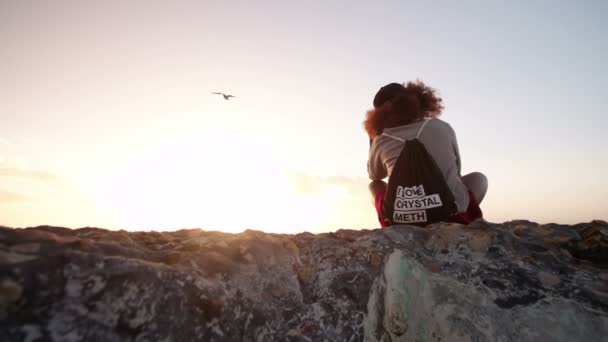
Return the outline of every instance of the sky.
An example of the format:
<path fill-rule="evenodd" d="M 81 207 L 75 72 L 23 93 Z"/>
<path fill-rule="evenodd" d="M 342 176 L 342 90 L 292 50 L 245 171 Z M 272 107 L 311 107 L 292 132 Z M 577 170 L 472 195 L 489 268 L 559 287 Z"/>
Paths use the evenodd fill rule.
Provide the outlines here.
<path fill-rule="evenodd" d="M 23 227 L 47 224 L 75 228 L 88 226 L 133 230 L 171 230 L 194 227 L 231 232 L 253 229 L 283 233 L 334 231 L 338 229 L 368 229 L 379 228 L 367 189 L 368 138 L 361 125 L 376 91 L 385 84 L 420 79 L 440 92 L 445 108 L 441 118 L 455 129 L 462 159 L 462 174 L 479 170 L 489 178 L 489 190 L 481 206 L 487 221 L 502 222 L 516 219 L 570 224 L 608 218 L 607 137 L 608 22 L 608 3 L 601 1 L 267 1 L 64 1 L 0 0 L 0 226 Z M 210 93 L 218 91 L 237 96 L 229 101 Z"/>

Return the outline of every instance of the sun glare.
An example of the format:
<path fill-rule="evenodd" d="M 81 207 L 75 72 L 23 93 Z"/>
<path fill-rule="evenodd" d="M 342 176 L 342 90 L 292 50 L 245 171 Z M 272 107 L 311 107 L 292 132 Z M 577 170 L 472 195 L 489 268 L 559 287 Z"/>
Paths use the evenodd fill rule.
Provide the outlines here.
<path fill-rule="evenodd" d="M 249 228 L 280 233 L 294 233 L 321 226 L 332 218 L 332 204 L 344 194 L 343 189 L 329 185 L 317 187 L 311 192 L 298 190 L 275 149 L 269 144 L 244 136 L 216 133 L 180 139 L 152 148 L 147 152 L 132 159 L 99 183 L 94 195 L 97 204 L 115 216 L 111 220 L 123 223 L 125 229 L 168 230 L 197 227 L 203 229 L 239 232 Z"/>

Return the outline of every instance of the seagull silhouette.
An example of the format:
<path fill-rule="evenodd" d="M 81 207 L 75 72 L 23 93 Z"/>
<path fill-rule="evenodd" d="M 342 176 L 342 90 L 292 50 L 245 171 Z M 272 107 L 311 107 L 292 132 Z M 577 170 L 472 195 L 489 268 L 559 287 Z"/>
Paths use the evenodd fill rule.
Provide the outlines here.
<path fill-rule="evenodd" d="M 212 94 L 222 95 L 223 96 L 225 100 L 229 100 L 231 98 L 236 98 L 236 96 L 231 95 L 219 92 L 213 92 Z"/>

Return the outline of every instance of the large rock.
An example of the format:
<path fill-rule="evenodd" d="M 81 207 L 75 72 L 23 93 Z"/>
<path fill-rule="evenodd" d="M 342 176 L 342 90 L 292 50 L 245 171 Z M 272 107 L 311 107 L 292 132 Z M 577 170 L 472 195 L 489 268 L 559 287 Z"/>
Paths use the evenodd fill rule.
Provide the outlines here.
<path fill-rule="evenodd" d="M 25 229 L 0 228 L 0 341 L 11 341 L 402 341 L 608 341 L 608 223 L 599 221 L 571 226 L 553 224 L 541 225 L 526 221 L 513 221 L 500 225 L 480 221 L 467 226 L 455 224 L 437 224 L 424 228 L 397 226 L 382 230 L 340 230 L 334 233 L 282 235 L 251 231 L 235 234 L 194 230 L 184 230 L 170 233 L 110 231 L 96 228 L 69 229 L 47 226 Z"/>

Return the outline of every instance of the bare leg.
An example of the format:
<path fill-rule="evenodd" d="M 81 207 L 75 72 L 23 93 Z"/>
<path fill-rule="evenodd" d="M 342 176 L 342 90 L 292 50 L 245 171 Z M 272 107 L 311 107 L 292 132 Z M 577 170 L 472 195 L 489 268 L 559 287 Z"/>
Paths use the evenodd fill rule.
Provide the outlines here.
<path fill-rule="evenodd" d="M 381 190 L 386 189 L 387 185 L 387 183 L 381 180 L 373 180 L 369 185 L 369 189 L 372 199 L 372 203 L 375 204 L 375 200 L 376 194 L 378 194 Z"/>
<path fill-rule="evenodd" d="M 486 176 L 479 172 L 472 172 L 462 177 L 462 181 L 469 190 L 473 192 L 479 203 L 481 203 L 485 196 L 488 188 L 488 181 Z"/>

